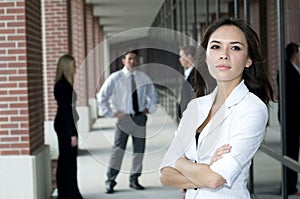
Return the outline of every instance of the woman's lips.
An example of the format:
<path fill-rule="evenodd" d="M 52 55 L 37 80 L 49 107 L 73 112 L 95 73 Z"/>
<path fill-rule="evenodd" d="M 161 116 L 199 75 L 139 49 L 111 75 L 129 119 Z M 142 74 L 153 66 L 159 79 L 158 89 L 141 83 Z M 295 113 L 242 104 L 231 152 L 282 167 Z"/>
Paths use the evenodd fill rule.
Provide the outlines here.
<path fill-rule="evenodd" d="M 222 70 L 227 70 L 231 68 L 230 66 L 224 65 L 220 65 L 216 66 L 217 69 Z"/>

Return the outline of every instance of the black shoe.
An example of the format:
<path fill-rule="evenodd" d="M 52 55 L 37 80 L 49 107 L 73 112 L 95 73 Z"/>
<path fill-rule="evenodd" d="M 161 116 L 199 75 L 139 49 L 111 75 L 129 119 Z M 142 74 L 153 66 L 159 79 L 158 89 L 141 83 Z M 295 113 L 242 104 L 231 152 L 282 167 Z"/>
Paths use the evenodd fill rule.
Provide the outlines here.
<path fill-rule="evenodd" d="M 109 194 L 114 192 L 114 187 L 116 184 L 117 183 L 107 182 L 106 185 L 105 189 L 106 187 L 106 193 L 108 193 Z"/>
<path fill-rule="evenodd" d="M 145 188 L 141 185 L 137 182 L 139 181 L 132 181 L 134 182 L 130 182 L 130 188 L 132 188 L 138 190 L 144 190 Z"/>

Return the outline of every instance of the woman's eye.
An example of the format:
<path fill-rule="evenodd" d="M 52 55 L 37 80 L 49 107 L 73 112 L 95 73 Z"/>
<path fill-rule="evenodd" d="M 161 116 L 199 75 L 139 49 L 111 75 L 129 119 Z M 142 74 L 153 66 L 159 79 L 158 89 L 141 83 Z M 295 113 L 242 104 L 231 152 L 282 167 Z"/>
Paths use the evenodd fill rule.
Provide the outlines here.
<path fill-rule="evenodd" d="M 209 48 L 212 49 L 218 49 L 220 47 L 217 45 L 213 45 Z"/>
<path fill-rule="evenodd" d="M 233 46 L 232 49 L 234 50 L 238 50 L 238 51 L 242 49 L 238 46 Z"/>

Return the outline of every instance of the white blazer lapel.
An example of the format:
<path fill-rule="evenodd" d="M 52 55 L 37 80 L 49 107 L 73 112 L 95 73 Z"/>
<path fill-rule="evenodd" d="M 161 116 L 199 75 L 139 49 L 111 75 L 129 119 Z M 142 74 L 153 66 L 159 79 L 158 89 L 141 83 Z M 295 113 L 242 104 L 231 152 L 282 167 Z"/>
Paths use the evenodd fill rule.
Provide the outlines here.
<path fill-rule="evenodd" d="M 216 149 L 215 146 L 221 135 L 222 128 L 220 126 L 232 112 L 232 106 L 233 106 L 239 103 L 246 95 L 249 91 L 247 87 L 245 85 L 243 80 L 232 92 L 225 102 L 220 108 L 212 119 L 203 130 L 201 134 L 203 133 L 204 134 L 199 136 L 199 143 L 202 141 L 201 146 L 199 145 L 199 157 L 202 157 L 208 154 L 211 150 L 212 149 Z"/>
<path fill-rule="evenodd" d="M 218 128 L 226 119 L 231 112 L 225 104 L 218 110 L 218 111 L 212 119 L 203 130 L 201 134 L 203 133 L 203 136 L 200 135 L 201 137 L 199 141 L 199 143 L 202 141 L 199 153 L 199 156 L 202 157 L 208 154 L 215 146 L 221 135 L 221 132 L 222 128 Z"/>

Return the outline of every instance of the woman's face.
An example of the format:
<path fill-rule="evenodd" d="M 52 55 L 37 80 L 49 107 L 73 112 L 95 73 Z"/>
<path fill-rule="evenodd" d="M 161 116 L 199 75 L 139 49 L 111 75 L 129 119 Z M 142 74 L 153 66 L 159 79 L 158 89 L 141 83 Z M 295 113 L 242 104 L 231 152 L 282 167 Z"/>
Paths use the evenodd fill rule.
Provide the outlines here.
<path fill-rule="evenodd" d="M 248 56 L 248 45 L 244 34 L 238 27 L 231 25 L 224 25 L 215 30 L 211 35 L 209 39 L 206 53 L 207 57 L 206 61 L 211 74 L 217 81 L 228 82 L 233 81 L 240 82 L 242 78 L 242 74 L 245 67 L 251 67 L 252 61 Z"/>

